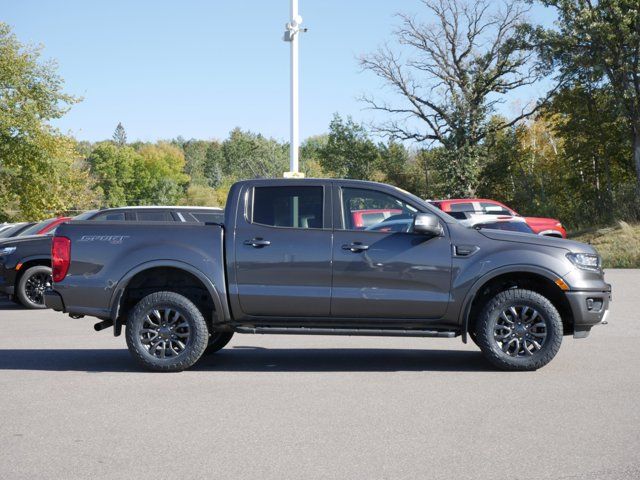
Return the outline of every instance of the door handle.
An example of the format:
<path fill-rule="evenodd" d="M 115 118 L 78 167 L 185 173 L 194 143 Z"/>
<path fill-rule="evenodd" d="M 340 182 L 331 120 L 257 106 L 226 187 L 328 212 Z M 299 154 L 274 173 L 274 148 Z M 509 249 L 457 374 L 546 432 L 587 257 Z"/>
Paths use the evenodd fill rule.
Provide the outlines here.
<path fill-rule="evenodd" d="M 345 250 L 349 250 L 352 252 L 356 253 L 368 250 L 369 249 L 369 245 L 365 245 L 359 242 L 354 242 L 350 244 L 346 244 L 342 245 L 342 249 Z"/>
<path fill-rule="evenodd" d="M 270 241 L 262 239 L 263 238 L 255 238 L 251 240 L 246 240 L 242 243 L 245 245 L 252 246 L 255 248 L 261 248 L 267 246 L 268 246 L 272 243 Z"/>

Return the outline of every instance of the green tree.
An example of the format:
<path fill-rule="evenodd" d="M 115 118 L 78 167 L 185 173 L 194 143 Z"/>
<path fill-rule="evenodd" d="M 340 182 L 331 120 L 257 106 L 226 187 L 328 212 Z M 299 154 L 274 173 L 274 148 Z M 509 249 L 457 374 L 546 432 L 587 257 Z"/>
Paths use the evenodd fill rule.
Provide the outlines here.
<path fill-rule="evenodd" d="M 322 169 L 326 172 L 337 177 L 359 179 L 371 179 L 377 167 L 378 157 L 378 150 L 375 144 L 369 137 L 368 133 L 362 125 L 355 123 L 351 117 L 347 117 L 346 121 L 336 112 L 329 126 L 329 132 L 326 144 L 319 148 L 318 152 Z"/>
<path fill-rule="evenodd" d="M 126 132 L 121 122 L 120 121 L 116 127 L 116 128 L 112 137 L 114 142 L 119 146 L 125 146 L 127 143 L 127 137 Z"/>
<path fill-rule="evenodd" d="M 52 62 L 41 62 L 40 49 L 21 44 L 7 24 L 0 22 L 0 216 L 5 218 L 28 219 L 36 220 L 52 214 L 64 211 L 77 204 L 69 193 L 78 178 L 83 178 L 81 170 L 74 168 L 75 142 L 70 138 L 59 133 L 49 122 L 63 116 L 78 99 L 63 92 L 63 80 L 56 72 L 56 65 Z M 53 191 L 66 194 L 57 196 L 44 193 Z"/>
<path fill-rule="evenodd" d="M 142 146 L 138 151 L 141 161 L 134 164 L 134 179 L 132 191 L 138 198 L 130 200 L 132 204 L 175 204 L 183 196 L 190 177 L 184 173 L 185 158 L 181 149 L 166 142 L 159 142 Z"/>
<path fill-rule="evenodd" d="M 181 144 L 184 153 L 185 165 L 185 171 L 191 178 L 191 183 L 200 185 L 202 184 L 206 184 L 205 165 L 207 152 L 209 147 L 209 142 L 192 139 Z"/>
<path fill-rule="evenodd" d="M 142 179 L 136 177 L 142 160 L 140 156 L 133 148 L 128 146 L 120 147 L 111 142 L 103 142 L 96 145 L 87 158 L 90 171 L 96 182 L 96 187 L 104 199 L 105 206 L 112 207 L 128 205 L 130 201 L 138 196 L 141 189 L 134 184 Z"/>
<path fill-rule="evenodd" d="M 390 47 L 381 48 L 374 54 L 362 57 L 360 66 L 379 77 L 396 95 L 398 101 L 392 102 L 381 96 L 363 98 L 370 108 L 385 114 L 389 119 L 378 126 L 377 130 L 393 138 L 421 142 L 436 143 L 444 147 L 442 163 L 447 169 L 447 179 L 451 195 L 474 195 L 480 180 L 481 163 L 484 153 L 482 142 L 493 131 L 508 128 L 534 113 L 544 101 L 523 110 L 509 119 L 499 123 L 490 123 L 489 119 L 502 99 L 502 95 L 536 82 L 543 74 L 531 64 L 533 54 L 527 41 L 529 29 L 526 19 L 527 8 L 520 0 L 507 0 L 498 7 L 486 0 L 470 2 L 463 0 L 422 0 L 428 14 L 436 21 L 431 24 L 423 24 L 413 16 L 400 13 L 401 23 L 393 36 L 400 48 L 396 52 Z"/>
<path fill-rule="evenodd" d="M 554 7 L 558 14 L 557 29 L 537 29 L 543 56 L 552 68 L 557 67 L 559 71 L 559 84 L 579 85 L 607 83 L 613 95 L 614 104 L 627 121 L 632 145 L 632 155 L 638 188 L 640 189 L 640 9 L 637 0 L 602 0 L 598 1 L 578 0 L 541 0 L 544 5 Z"/>
<path fill-rule="evenodd" d="M 203 170 L 207 185 L 212 188 L 216 188 L 219 187 L 223 180 L 223 166 L 225 161 L 223 148 L 222 144 L 216 141 L 212 141 L 208 145 L 205 156 Z"/>
<path fill-rule="evenodd" d="M 223 173 L 235 179 L 250 178 L 268 178 L 281 177 L 288 167 L 288 147 L 272 139 L 268 139 L 261 135 L 250 132 L 246 132 L 236 128 L 230 132 L 229 137 L 223 143 L 224 164 Z"/>

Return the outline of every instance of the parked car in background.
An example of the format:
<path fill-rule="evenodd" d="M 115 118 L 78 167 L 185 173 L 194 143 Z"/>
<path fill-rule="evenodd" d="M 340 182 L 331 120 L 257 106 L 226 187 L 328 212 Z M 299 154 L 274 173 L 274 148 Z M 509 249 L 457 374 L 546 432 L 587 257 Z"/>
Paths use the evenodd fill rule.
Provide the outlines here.
<path fill-rule="evenodd" d="M 25 230 L 35 224 L 35 222 L 18 222 L 20 223 L 8 224 L 7 223 L 6 227 L 0 230 L 0 240 L 2 239 L 14 237 L 18 235 Z"/>
<path fill-rule="evenodd" d="M 351 215 L 354 227 L 365 229 L 371 225 L 375 225 L 384 220 L 392 216 L 403 213 L 402 211 L 397 209 L 388 208 L 386 209 L 374 208 L 372 209 L 361 209 L 352 211 Z"/>
<path fill-rule="evenodd" d="M 71 222 L 61 226 L 52 242 L 53 289 L 45 291 L 45 305 L 76 317 L 85 315 L 98 318 L 95 331 L 112 327 L 118 336 L 125 325 L 126 343 L 133 357 L 147 368 L 160 371 L 179 371 L 190 367 L 206 352 L 212 353 L 224 347 L 234 334 L 299 334 L 413 337 L 472 338 L 493 365 L 508 370 L 534 370 L 547 364 L 558 353 L 564 334 L 582 338 L 607 315 L 611 287 L 604 281 L 600 258 L 593 247 L 578 242 L 507 231 L 467 228 L 447 214 L 407 192 L 388 185 L 351 180 L 317 179 L 264 179 L 238 182 L 229 191 L 224 225 L 151 223 Z M 400 212 L 364 229 L 357 225 L 353 214 L 364 206 Z M 409 232 L 375 230 L 378 226 L 412 218 Z"/>
<path fill-rule="evenodd" d="M 64 217 L 57 217 L 48 219 L 34 224 L 28 228 L 24 229 L 18 236 L 44 235 L 49 233 L 53 234 L 56 227 L 62 223 L 71 220 L 71 217 L 62 216 Z"/>
<path fill-rule="evenodd" d="M 517 232 L 535 234 L 531 227 L 527 223 L 523 217 L 507 215 L 479 214 L 471 213 L 466 219 L 460 220 L 460 223 L 471 228 L 482 229 L 491 229 Z"/>
<path fill-rule="evenodd" d="M 152 222 L 221 223 L 224 218 L 224 212 L 221 208 L 205 207 L 159 206 L 142 206 L 140 207 L 122 207 L 88 211 L 72 218 L 60 217 L 66 220 L 53 222 L 50 219 L 33 226 L 24 232 L 31 231 L 31 235 L 0 240 L 0 293 L 6 294 L 28 308 L 45 308 L 43 297 L 44 290 L 51 286 L 51 237 L 59 225 L 66 221 L 90 220 L 95 221 L 125 221 L 130 222 L 143 221 Z M 47 229 L 46 234 L 32 234 Z"/>
<path fill-rule="evenodd" d="M 480 229 L 490 229 L 511 231 L 524 233 L 535 234 L 522 217 L 518 217 L 507 215 L 472 214 L 466 213 L 460 219 L 460 223 L 466 227 Z M 377 224 L 364 228 L 368 231 L 387 232 L 410 232 L 413 224 L 413 217 L 408 215 L 396 215 L 388 218 Z"/>
<path fill-rule="evenodd" d="M 556 219 L 539 217 L 523 217 L 512 209 L 498 201 L 487 199 L 472 199 L 460 199 L 430 200 L 430 203 L 450 214 L 458 212 L 468 212 L 480 214 L 503 214 L 513 216 L 522 217 L 535 233 L 539 235 L 556 237 L 561 238 L 566 238 L 566 231 L 560 221 Z"/>
<path fill-rule="evenodd" d="M 130 207 L 120 207 L 89 211 L 74 217 L 74 220 L 113 221 L 167 221 L 184 222 L 221 223 L 224 219 L 224 209 L 217 207 L 179 206 L 132 206 Z"/>

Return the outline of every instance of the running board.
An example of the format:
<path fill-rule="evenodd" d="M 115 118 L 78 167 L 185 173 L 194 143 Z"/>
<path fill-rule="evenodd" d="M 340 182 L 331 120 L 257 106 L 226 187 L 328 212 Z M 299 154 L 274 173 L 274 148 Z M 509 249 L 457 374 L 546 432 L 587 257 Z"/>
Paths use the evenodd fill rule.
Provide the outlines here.
<path fill-rule="evenodd" d="M 335 328 L 319 328 L 297 327 L 241 327 L 234 327 L 235 332 L 246 334 L 281 334 L 304 335 L 341 335 L 364 336 L 383 336 L 406 337 L 435 337 L 454 338 L 457 332 L 451 331 L 421 330 L 407 329 L 377 329 Z"/>

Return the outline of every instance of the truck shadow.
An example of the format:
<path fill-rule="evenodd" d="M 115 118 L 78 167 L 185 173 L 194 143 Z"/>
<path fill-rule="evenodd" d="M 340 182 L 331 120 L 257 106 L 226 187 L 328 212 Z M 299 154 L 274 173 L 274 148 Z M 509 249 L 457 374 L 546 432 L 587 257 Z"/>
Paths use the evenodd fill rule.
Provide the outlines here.
<path fill-rule="evenodd" d="M 343 348 L 313 349 L 267 349 L 256 347 L 236 347 L 203 357 L 189 372 L 385 372 L 408 371 L 491 371 L 490 367 L 483 358 L 479 351 Z M 0 349 L 0 370 L 71 371 L 94 372 L 144 372 L 125 349 Z"/>

